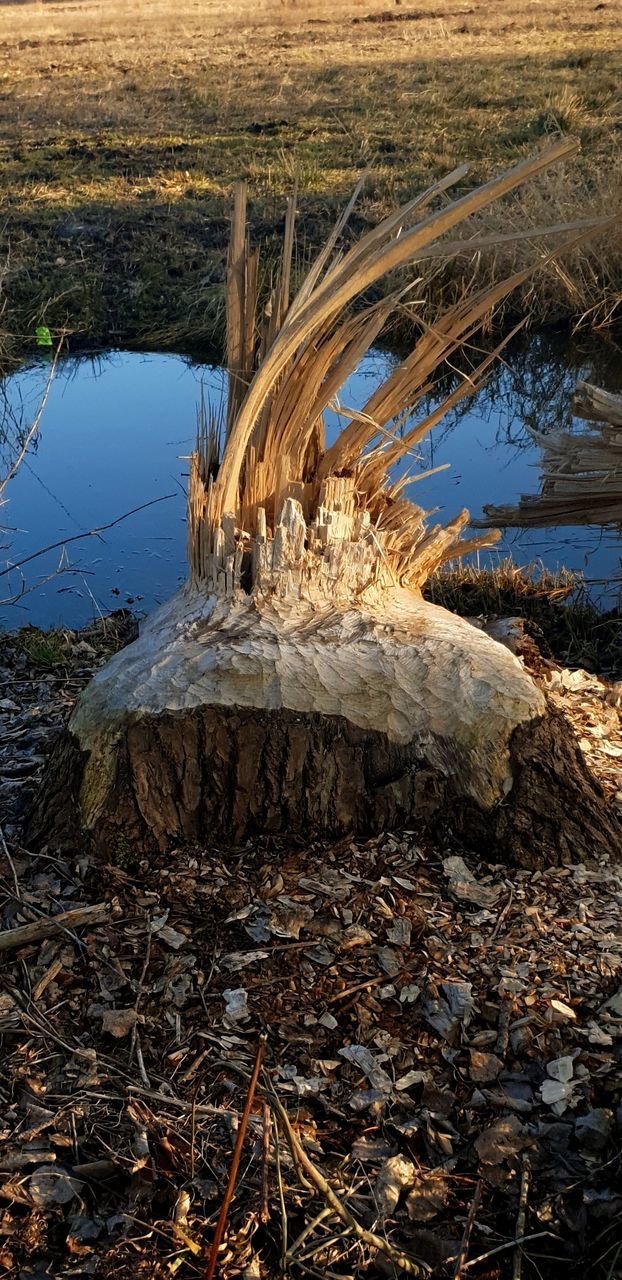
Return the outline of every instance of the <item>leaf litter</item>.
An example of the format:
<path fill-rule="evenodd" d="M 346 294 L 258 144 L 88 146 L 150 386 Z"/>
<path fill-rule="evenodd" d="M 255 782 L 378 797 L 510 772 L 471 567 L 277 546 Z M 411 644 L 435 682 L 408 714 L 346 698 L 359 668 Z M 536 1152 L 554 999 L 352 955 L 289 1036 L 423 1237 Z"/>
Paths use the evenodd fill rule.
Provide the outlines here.
<path fill-rule="evenodd" d="M 105 922 L 55 934 L 5 954 L 1 987 L 0 1276 L 191 1277 L 204 1277 L 261 1033 L 267 1037 L 265 1063 L 252 1104 L 240 1171 L 218 1259 L 219 1274 L 258 1280 L 278 1275 L 386 1276 L 587 1277 L 611 1280 L 622 1254 L 622 867 L 613 862 L 530 871 L 481 863 L 464 849 L 434 848 L 412 832 L 303 848 L 274 839 L 258 840 L 243 850 L 180 848 L 147 864 L 123 858 L 104 866 L 47 852 L 34 857 L 20 842 L 20 821 L 51 744 L 77 692 L 112 643 L 91 633 L 86 653 L 78 636 L 62 673 L 34 672 L 8 642 L 3 655 L 0 778 L 6 816 L 0 851 L 2 930 L 104 900 L 114 904 Z M 570 680 L 569 694 L 582 705 L 584 738 L 596 722 L 595 676 Z M 610 771 L 606 736 L 591 734 Z"/>

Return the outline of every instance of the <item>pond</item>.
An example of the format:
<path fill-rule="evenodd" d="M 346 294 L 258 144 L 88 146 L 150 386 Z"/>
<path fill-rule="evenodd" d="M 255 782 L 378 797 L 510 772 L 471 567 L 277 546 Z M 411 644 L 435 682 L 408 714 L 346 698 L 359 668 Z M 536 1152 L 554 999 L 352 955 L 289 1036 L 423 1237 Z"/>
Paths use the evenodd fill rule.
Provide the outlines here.
<path fill-rule="evenodd" d="M 197 407 L 202 395 L 221 403 L 225 392 L 223 371 L 179 356 L 115 351 L 92 357 L 66 359 L 57 367 L 36 439 L 7 487 L 1 517 L 2 565 L 0 616 L 3 626 L 78 624 L 123 605 L 145 613 L 170 594 L 185 578 L 185 490 L 189 455 L 194 443 Z M 579 376 L 618 392 L 622 389 L 622 354 L 611 342 L 593 341 L 581 346 L 539 336 L 514 347 L 485 388 L 436 428 L 409 464 L 415 473 L 448 463 L 450 468 L 412 485 L 407 493 L 425 509 L 438 508 L 444 521 L 466 505 L 476 519 L 486 502 L 505 503 L 538 489 L 540 454 L 526 431 L 529 425 L 545 430 L 572 425 L 569 396 Z M 593 527 L 507 530 L 499 547 L 479 555 L 486 564 L 509 554 L 519 566 L 536 560 L 552 570 L 562 566 L 583 573 L 593 597 L 603 607 L 617 603 L 622 545 L 618 531 Z M 50 367 L 42 360 L 5 379 L 0 406 L 0 474 L 6 474 L 41 401 Z M 341 404 L 360 409 L 378 380 L 386 376 L 396 357 L 376 350 L 366 358 L 341 395 Z M 126 516 L 98 537 L 75 540 L 75 536 Z M 53 543 L 54 549 L 7 573 L 7 569 Z M 334 433 L 338 419 L 333 417 L 328 429 Z"/>

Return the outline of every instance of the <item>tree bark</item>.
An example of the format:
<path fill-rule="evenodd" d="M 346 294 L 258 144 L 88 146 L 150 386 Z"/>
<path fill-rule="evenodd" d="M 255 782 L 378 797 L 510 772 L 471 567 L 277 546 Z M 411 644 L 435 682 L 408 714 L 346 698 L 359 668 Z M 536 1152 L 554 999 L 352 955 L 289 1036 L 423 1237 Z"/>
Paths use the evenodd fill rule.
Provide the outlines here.
<path fill-rule="evenodd" d="M 287 833 L 296 836 L 382 830 L 408 822 L 417 809 L 417 791 L 433 777 L 415 744 L 395 744 L 382 733 L 362 730 L 342 717 L 266 710 L 205 707 L 131 720 L 116 747 L 114 767 L 92 835 L 99 852 L 112 855 L 128 845 L 136 850 L 165 849 L 171 841 L 194 841 L 207 837 L 237 843 L 256 833 Z M 37 844 L 52 837 L 73 845 L 80 839 L 79 804 L 66 803 L 77 778 L 82 781 L 90 760 L 70 731 L 58 745 L 44 788 L 29 822 L 29 839 Z"/>
<path fill-rule="evenodd" d="M 537 723 L 517 728 L 511 746 L 513 785 L 506 801 L 498 804 L 490 814 L 468 804 L 459 806 L 453 820 L 453 830 L 467 839 L 480 853 L 497 862 L 500 854 L 511 864 L 534 868 L 557 864 L 588 863 L 605 858 L 619 859 L 622 852 L 622 822 L 619 810 L 608 801 L 600 784 L 587 769 L 572 726 L 557 709 L 548 708 L 546 713 Z M 440 815 L 435 829 L 447 832 L 447 819 Z"/>

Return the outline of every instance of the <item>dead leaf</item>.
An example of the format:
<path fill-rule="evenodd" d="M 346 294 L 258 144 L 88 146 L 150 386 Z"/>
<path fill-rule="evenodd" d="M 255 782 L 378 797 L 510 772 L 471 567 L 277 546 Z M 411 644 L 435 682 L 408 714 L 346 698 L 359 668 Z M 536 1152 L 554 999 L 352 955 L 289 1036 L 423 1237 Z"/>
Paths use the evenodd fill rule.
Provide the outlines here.
<path fill-rule="evenodd" d="M 411 1186 L 416 1178 L 416 1170 L 413 1162 L 400 1155 L 396 1155 L 388 1158 L 381 1167 L 374 1188 L 374 1194 L 380 1217 L 383 1219 L 391 1215 L 397 1206 L 402 1191 Z"/>
<path fill-rule="evenodd" d="M 261 960 L 268 958 L 269 953 L 264 950 L 256 950 L 248 952 L 232 952 L 222 958 L 220 962 L 220 967 L 234 972 Z"/>
<path fill-rule="evenodd" d="M 102 1030 L 110 1034 L 116 1038 L 122 1038 L 129 1034 L 137 1022 L 137 1011 L 133 1008 L 125 1009 L 113 1009 L 104 1011 L 102 1019 Z"/>
<path fill-rule="evenodd" d="M 496 1055 L 475 1050 L 470 1050 L 470 1062 L 469 1075 L 472 1080 L 479 1083 L 489 1083 L 497 1079 L 500 1072 L 503 1068 L 503 1062 Z"/>
<path fill-rule="evenodd" d="M 412 925 L 410 919 L 406 916 L 400 916 L 395 919 L 391 928 L 387 930 L 387 939 L 399 947 L 409 946 L 411 941 Z"/>
<path fill-rule="evenodd" d="M 399 972 L 402 966 L 399 954 L 389 946 L 385 946 L 376 948 L 376 952 L 381 967 L 386 974 L 390 977 L 395 977 Z"/>
<path fill-rule="evenodd" d="M 572 1079 L 574 1070 L 572 1057 L 568 1056 L 563 1056 L 548 1063 L 546 1068 L 548 1076 L 555 1081 L 566 1083 Z"/>
<path fill-rule="evenodd" d="M 472 984 L 468 982 L 450 983 L 452 982 L 441 983 L 440 995 L 429 989 L 423 999 L 424 1015 L 432 1027 L 445 1039 L 450 1043 L 454 1042 L 460 1025 L 467 1027 L 473 1015 L 474 1003 L 471 995 Z"/>
<path fill-rule="evenodd" d="M 589 1151 L 594 1152 L 603 1150 L 607 1145 L 613 1125 L 613 1114 L 610 1109 L 602 1108 L 597 1108 L 589 1111 L 585 1116 L 579 1117 L 575 1123 L 575 1133 L 580 1146 Z"/>
<path fill-rule="evenodd" d="M 82 1183 L 61 1168 L 42 1165 L 33 1171 L 28 1181 L 28 1191 L 33 1202 L 40 1208 L 52 1208 L 58 1205 L 68 1203 L 80 1194 Z"/>
<path fill-rule="evenodd" d="M 476 1139 L 474 1145 L 480 1159 L 483 1164 L 495 1166 L 518 1154 L 524 1145 L 523 1126 L 518 1118 L 514 1114 L 500 1119 L 493 1125 L 483 1131 Z"/>
<path fill-rule="evenodd" d="M 466 865 L 462 857 L 458 856 L 451 856 L 443 859 L 443 870 L 448 879 L 448 888 L 450 893 L 457 901 L 471 903 L 483 908 L 488 908 L 495 904 L 500 892 L 500 887 L 484 885 L 477 881 Z"/>
<path fill-rule="evenodd" d="M 380 1065 L 378 1058 L 374 1056 L 366 1046 L 354 1044 L 338 1050 L 339 1055 L 358 1066 L 366 1076 L 373 1088 L 384 1094 L 392 1093 L 393 1087 L 391 1079 Z"/>
<path fill-rule="evenodd" d="M 235 1027 L 249 1019 L 250 1015 L 248 1008 L 248 993 L 244 988 L 228 989 L 223 990 L 223 996 L 226 1005 L 226 1009 L 223 1019 L 223 1024 L 229 1028 Z"/>
<path fill-rule="evenodd" d="M 446 1179 L 441 1175 L 429 1174 L 418 1174 L 415 1183 L 406 1200 L 406 1209 L 411 1220 L 417 1222 L 426 1222 L 438 1215 L 444 1207 L 449 1197 L 449 1185 Z"/>

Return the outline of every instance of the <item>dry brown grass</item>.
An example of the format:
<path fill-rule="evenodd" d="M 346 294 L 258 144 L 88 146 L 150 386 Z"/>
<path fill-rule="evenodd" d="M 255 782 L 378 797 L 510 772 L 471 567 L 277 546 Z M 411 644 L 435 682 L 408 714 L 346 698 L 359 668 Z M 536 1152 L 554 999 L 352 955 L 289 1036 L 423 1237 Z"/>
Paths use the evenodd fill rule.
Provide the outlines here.
<path fill-rule="evenodd" d="M 11 247 L 8 289 L 9 319 L 25 339 L 39 320 L 114 340 L 207 341 L 219 326 L 217 303 L 227 234 L 227 211 L 232 182 L 241 177 L 249 182 L 252 224 L 264 236 L 280 230 L 283 199 L 297 177 L 300 193 L 299 252 L 317 248 L 364 165 L 374 165 L 355 232 L 466 158 L 474 164 L 469 184 L 529 153 L 546 136 L 570 131 L 582 140 L 582 165 L 531 193 L 525 213 L 539 220 L 612 210 L 619 204 L 622 103 L 619 76 L 622 32 L 615 3 L 595 6 L 594 0 L 548 0 L 511 6 L 495 0 L 347 0 L 343 3 L 254 0 L 137 0 L 132 5 L 79 0 L 0 5 L 0 129 L 3 140 L 0 194 Z M 622 232 L 545 274 L 527 298 L 537 319 L 578 318 L 585 312 L 600 322 L 611 314 L 622 286 Z M 451 299 L 473 268 L 466 259 L 436 272 L 435 293 Z M 521 264 L 514 247 L 498 265 L 505 271 Z M 482 284 L 492 277 L 493 263 L 480 264 Z"/>

